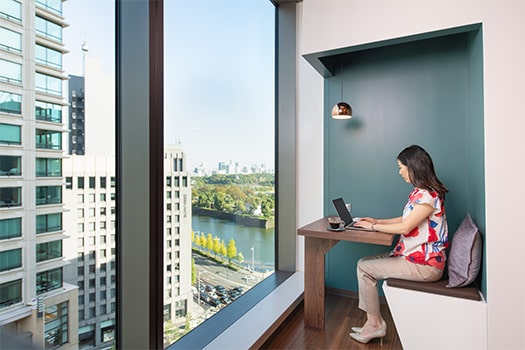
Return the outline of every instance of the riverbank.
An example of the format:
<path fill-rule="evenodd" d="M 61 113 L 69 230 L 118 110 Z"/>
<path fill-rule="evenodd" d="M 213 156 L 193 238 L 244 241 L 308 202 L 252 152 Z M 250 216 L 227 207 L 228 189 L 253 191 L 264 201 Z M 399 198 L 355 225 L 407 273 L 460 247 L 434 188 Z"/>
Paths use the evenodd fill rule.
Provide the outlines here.
<path fill-rule="evenodd" d="M 267 229 L 274 227 L 275 223 L 273 219 L 264 219 L 258 218 L 239 215 L 231 213 L 227 213 L 213 210 L 195 207 L 192 207 L 192 213 L 196 215 L 204 215 L 226 220 L 228 220 L 250 227 L 255 227 Z"/>

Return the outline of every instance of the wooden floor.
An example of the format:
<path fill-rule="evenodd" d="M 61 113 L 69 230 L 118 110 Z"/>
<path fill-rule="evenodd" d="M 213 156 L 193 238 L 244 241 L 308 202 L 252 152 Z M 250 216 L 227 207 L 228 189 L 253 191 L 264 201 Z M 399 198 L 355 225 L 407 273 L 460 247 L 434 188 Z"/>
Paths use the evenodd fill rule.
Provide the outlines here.
<path fill-rule="evenodd" d="M 378 338 L 367 344 L 362 344 L 355 341 L 349 336 L 352 326 L 360 326 L 364 324 L 367 315 L 358 308 L 358 300 L 354 298 L 331 294 L 326 294 L 326 315 L 325 330 L 320 330 L 304 327 L 304 308 L 302 303 L 298 306 L 276 331 L 263 345 L 260 349 L 299 349 L 303 350 L 326 349 L 332 349 L 403 350 L 389 310 L 387 304 L 381 304 L 381 313 L 387 323 L 387 333 L 383 340 L 382 347 Z"/>

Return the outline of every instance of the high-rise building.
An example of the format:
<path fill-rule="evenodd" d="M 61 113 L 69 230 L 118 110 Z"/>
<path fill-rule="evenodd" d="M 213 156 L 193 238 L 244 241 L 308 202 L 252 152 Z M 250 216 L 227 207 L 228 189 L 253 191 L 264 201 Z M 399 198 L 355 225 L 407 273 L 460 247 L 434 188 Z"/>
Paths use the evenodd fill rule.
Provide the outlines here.
<path fill-rule="evenodd" d="M 192 213 L 191 202 L 191 187 L 190 176 L 186 164 L 185 154 L 179 146 L 165 146 L 164 169 L 165 206 L 164 237 L 164 267 L 165 284 L 164 299 L 164 321 L 169 320 L 176 324 L 185 321 L 188 313 L 193 313 L 191 282 L 192 267 L 191 232 Z"/>
<path fill-rule="evenodd" d="M 62 219 L 64 214 L 62 161 L 64 154 L 63 136 L 66 132 L 62 113 L 67 104 L 63 95 L 62 86 L 67 77 L 62 67 L 62 55 L 66 52 L 62 39 L 62 31 L 66 24 L 62 11 L 62 0 L 1 0 L 0 5 L 0 326 L 2 331 L 38 347 L 70 349 L 78 348 L 78 294 L 76 286 L 64 282 L 64 269 L 68 262 L 64 257 L 64 243 L 67 237 L 63 228 Z"/>
<path fill-rule="evenodd" d="M 70 263 L 65 269 L 64 277 L 67 282 L 78 286 L 78 327 L 80 348 L 106 346 L 114 342 L 116 303 L 116 220 L 115 209 L 116 196 L 115 157 L 106 155 L 92 156 L 73 155 L 64 160 L 65 191 L 64 201 L 67 211 L 64 215 L 64 229 L 70 237 L 64 244 L 65 254 Z"/>

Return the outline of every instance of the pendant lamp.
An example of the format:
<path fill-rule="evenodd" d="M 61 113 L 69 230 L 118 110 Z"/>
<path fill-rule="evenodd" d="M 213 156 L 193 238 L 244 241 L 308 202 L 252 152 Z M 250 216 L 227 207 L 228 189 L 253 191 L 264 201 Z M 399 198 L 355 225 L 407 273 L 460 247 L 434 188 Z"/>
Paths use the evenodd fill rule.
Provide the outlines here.
<path fill-rule="evenodd" d="M 346 119 L 350 119 L 352 118 L 352 114 L 353 112 L 351 107 L 348 103 L 344 102 L 343 101 L 343 74 L 342 74 L 344 70 L 342 64 L 341 66 L 341 101 L 334 105 L 332 109 L 332 119 L 336 119 L 341 120 Z"/>

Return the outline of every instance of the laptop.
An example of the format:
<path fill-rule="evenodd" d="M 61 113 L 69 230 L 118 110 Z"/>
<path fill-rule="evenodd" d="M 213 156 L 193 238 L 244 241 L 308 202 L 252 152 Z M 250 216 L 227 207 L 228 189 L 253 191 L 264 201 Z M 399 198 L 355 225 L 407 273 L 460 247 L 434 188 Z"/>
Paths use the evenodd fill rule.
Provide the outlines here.
<path fill-rule="evenodd" d="M 353 219 L 353 218 L 350 213 L 343 198 L 338 198 L 332 200 L 334 206 L 339 216 L 345 223 L 345 229 L 352 230 L 374 231 L 376 230 L 354 226 L 354 225 L 357 221 Z"/>

